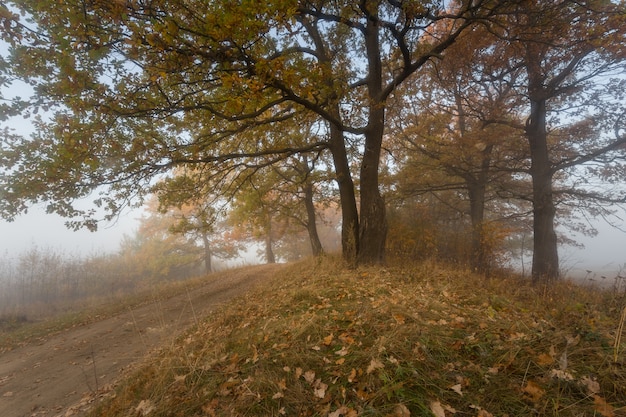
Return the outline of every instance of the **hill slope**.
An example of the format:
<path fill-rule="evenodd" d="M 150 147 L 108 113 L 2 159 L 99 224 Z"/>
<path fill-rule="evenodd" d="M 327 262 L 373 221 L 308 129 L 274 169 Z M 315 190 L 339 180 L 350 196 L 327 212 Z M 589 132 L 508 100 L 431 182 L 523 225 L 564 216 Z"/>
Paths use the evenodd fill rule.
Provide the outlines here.
<path fill-rule="evenodd" d="M 112 306 L 119 310 L 100 317 L 99 312 L 87 311 L 80 315 L 85 319 L 61 330 L 44 331 L 48 326 L 39 326 L 37 336 L 26 339 L 21 343 L 7 344 L 4 350 L 0 349 L 0 417 L 66 417 L 82 415 L 99 397 L 110 395 L 117 380 L 140 362 L 150 350 L 172 342 L 173 338 L 197 320 L 218 306 L 249 290 L 254 286 L 272 277 L 280 265 L 265 265 L 234 270 L 212 275 L 189 286 L 184 286 L 189 292 L 181 291 L 180 287 L 168 286 L 166 292 L 154 293 L 150 300 L 140 304 Z M 10 334 L 0 332 L 0 338 L 10 338 Z"/>
<path fill-rule="evenodd" d="M 489 281 L 470 273 L 426 264 L 411 267 L 346 270 L 331 261 L 310 261 L 281 268 L 271 285 L 255 290 L 211 315 L 160 353 L 119 388 L 116 397 L 95 411 L 94 416 L 363 416 L 518 416 L 522 415 L 597 416 L 626 415 L 626 376 L 624 343 L 615 345 L 625 294 L 602 293 L 566 284 L 547 289 L 531 287 L 513 278 L 493 278 Z"/>

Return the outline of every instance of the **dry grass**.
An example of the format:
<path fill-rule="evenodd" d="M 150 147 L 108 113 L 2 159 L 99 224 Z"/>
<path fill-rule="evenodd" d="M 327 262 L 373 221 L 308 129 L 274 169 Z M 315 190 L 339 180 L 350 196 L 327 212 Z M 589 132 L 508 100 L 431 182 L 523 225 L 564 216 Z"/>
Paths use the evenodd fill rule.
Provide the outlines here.
<path fill-rule="evenodd" d="M 148 364 L 119 386 L 115 397 L 94 411 L 93 416 L 353 416 L 531 416 L 626 416 L 626 364 L 622 346 L 617 344 L 623 298 L 565 283 L 549 288 L 537 288 L 511 277 L 485 279 L 467 272 L 429 264 L 399 267 L 346 269 L 334 260 L 310 261 L 285 267 L 271 285 L 239 299 L 208 317 L 174 344 L 163 348 Z"/>
<path fill-rule="evenodd" d="M 48 306 L 42 308 L 35 304 L 25 307 L 20 314 L 0 312 L 0 353 L 14 348 L 19 345 L 33 343 L 33 341 L 78 325 L 92 323 L 146 303 L 150 303 L 164 295 L 169 297 L 189 291 L 204 284 L 210 280 L 219 279 L 219 275 L 211 275 L 175 282 L 164 282 L 140 289 L 130 294 L 117 294 L 113 296 L 92 297 L 74 302 L 56 305 L 52 311 Z"/>

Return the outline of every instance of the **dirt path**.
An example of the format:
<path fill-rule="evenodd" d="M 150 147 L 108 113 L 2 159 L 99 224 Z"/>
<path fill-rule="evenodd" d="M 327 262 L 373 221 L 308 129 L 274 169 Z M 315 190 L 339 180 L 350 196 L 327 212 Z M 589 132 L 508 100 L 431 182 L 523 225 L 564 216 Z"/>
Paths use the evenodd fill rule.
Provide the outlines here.
<path fill-rule="evenodd" d="M 97 399 L 112 391 L 115 383 L 132 365 L 137 363 L 153 349 L 173 339 L 198 318 L 206 317 L 213 308 L 245 292 L 255 285 L 272 276 L 280 265 L 266 265 L 225 272 L 223 276 L 187 293 L 167 299 L 157 300 L 101 321 L 67 330 L 49 337 L 35 345 L 24 346 L 0 355 L 0 417 L 67 417 L 84 415 Z"/>

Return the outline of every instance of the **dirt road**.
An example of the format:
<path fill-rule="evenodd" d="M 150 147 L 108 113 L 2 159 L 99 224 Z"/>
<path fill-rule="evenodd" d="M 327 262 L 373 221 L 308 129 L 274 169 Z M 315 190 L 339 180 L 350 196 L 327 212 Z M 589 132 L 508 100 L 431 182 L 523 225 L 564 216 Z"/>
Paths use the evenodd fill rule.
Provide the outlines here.
<path fill-rule="evenodd" d="M 272 276 L 280 265 L 265 265 L 226 272 L 223 276 L 187 293 L 167 299 L 156 300 L 106 319 L 87 325 L 76 327 L 51 336 L 35 344 L 24 346 L 0 355 L 0 417 L 60 417 L 81 416 L 100 398 L 111 392 L 116 382 L 126 371 L 139 362 L 153 349 L 173 339 L 198 318 L 206 317 L 216 306 L 244 293 L 252 287 Z"/>

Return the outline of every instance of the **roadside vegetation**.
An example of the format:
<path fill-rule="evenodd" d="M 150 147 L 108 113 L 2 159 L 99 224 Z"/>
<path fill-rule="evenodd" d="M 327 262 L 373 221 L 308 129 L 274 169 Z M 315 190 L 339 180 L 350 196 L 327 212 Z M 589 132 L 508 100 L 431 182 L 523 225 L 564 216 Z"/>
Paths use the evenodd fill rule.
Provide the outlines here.
<path fill-rule="evenodd" d="M 537 415 L 568 416 L 616 416 L 626 412 L 626 344 L 622 341 L 626 295 L 622 289 L 602 290 L 561 282 L 551 286 L 535 286 L 511 274 L 494 274 L 488 279 L 465 270 L 425 261 L 401 266 L 344 268 L 342 262 L 328 258 L 303 261 L 285 266 L 272 282 L 213 313 L 171 345 L 162 347 L 146 365 L 120 383 L 115 394 L 92 412 L 91 417 L 136 416 L 429 416 L 500 416 Z"/>

